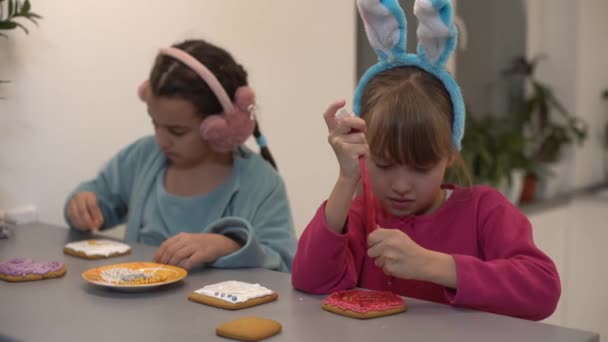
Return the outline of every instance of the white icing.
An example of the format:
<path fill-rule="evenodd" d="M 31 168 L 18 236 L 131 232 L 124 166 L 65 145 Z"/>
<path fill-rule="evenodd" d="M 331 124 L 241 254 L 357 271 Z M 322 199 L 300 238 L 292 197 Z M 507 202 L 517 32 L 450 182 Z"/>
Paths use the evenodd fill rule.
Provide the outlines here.
<path fill-rule="evenodd" d="M 254 284 L 237 281 L 226 281 L 215 284 L 209 285 L 195 291 L 195 293 L 217 298 L 232 303 L 240 303 L 245 302 L 251 299 L 262 297 L 275 293 L 271 290 L 258 284 Z"/>
<path fill-rule="evenodd" d="M 140 279 L 146 279 L 151 277 L 144 272 L 139 270 L 134 270 L 126 268 L 117 267 L 106 270 L 101 271 L 100 275 L 104 281 L 117 284 L 124 282 L 128 282 Z"/>
<path fill-rule="evenodd" d="M 127 252 L 131 249 L 129 245 L 122 243 L 114 241 L 108 240 L 85 240 L 81 241 L 68 243 L 65 247 L 77 252 L 81 252 L 86 254 L 88 256 L 100 255 L 106 257 L 117 253 L 122 254 Z"/>

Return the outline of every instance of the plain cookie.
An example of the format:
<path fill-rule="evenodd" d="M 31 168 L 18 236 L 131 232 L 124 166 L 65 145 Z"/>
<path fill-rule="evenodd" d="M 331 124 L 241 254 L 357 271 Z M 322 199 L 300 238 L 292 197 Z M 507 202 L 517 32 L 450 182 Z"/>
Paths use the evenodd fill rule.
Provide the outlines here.
<path fill-rule="evenodd" d="M 282 328 L 281 324 L 273 320 L 252 316 L 250 317 L 245 317 L 226 322 L 216 328 L 216 334 L 219 336 L 242 341 L 259 341 L 277 334 L 281 332 Z"/>

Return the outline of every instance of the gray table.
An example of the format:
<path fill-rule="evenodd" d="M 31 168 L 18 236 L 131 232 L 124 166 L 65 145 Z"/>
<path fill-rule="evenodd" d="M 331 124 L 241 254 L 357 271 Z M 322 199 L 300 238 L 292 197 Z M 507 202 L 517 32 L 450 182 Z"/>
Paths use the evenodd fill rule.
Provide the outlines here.
<path fill-rule="evenodd" d="M 87 235 L 44 224 L 18 226 L 9 240 L 0 240 L 0 261 L 15 257 L 28 257 L 39 260 L 58 260 L 66 263 L 68 272 L 64 278 L 25 283 L 9 283 L 0 281 L 0 340 L 17 341 L 108 341 L 115 338 L 120 341 L 206 341 L 225 340 L 215 336 L 215 327 L 228 320 L 243 316 L 256 315 L 273 319 L 283 323 L 283 332 L 268 341 L 361 341 L 370 342 L 382 340 L 426 341 L 490 341 L 494 342 L 551 341 L 600 341 L 597 334 L 479 312 L 465 310 L 418 300 L 408 299 L 409 311 L 398 315 L 364 321 L 342 317 L 319 309 L 322 297 L 308 295 L 292 289 L 289 275 L 260 269 L 236 270 L 207 270 L 191 273 L 183 282 L 150 292 L 134 293 L 117 292 L 88 284 L 81 277 L 82 272 L 90 268 L 112 263 L 135 261 L 150 261 L 156 248 L 135 244 L 131 255 L 107 260 L 89 261 L 71 257 L 62 253 L 62 246 L 69 241 L 85 239 Z M 260 283 L 278 292 L 279 301 L 239 311 L 224 311 L 188 301 L 187 294 L 205 285 L 226 280 L 237 280 Z"/>

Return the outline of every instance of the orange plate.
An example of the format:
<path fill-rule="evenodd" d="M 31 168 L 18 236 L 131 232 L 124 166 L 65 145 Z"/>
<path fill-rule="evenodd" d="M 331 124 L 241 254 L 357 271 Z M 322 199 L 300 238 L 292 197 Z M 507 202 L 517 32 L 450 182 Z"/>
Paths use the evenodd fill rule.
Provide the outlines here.
<path fill-rule="evenodd" d="M 83 278 L 90 283 L 115 289 L 122 290 L 141 290 L 153 288 L 177 282 L 186 277 L 188 273 L 185 269 L 179 267 L 149 262 L 134 262 L 130 263 L 126 263 L 107 265 L 87 270 L 81 274 Z M 125 268 L 136 271 L 141 271 L 148 274 L 155 272 L 154 274 L 164 279 L 161 281 L 144 284 L 119 284 L 107 281 L 102 278 L 101 273 L 102 271 L 111 269 L 113 268 Z"/>

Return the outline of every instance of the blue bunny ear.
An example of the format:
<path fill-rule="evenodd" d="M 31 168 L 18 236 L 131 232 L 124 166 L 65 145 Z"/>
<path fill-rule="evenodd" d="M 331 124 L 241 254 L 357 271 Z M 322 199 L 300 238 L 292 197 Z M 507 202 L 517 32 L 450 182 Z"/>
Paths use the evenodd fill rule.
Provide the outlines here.
<path fill-rule="evenodd" d="M 360 15 L 364 23 L 366 33 L 369 41 L 378 56 L 380 60 L 390 61 L 396 56 L 401 55 L 406 53 L 407 22 L 404 13 L 397 0 L 357 0 L 357 4 Z"/>
<path fill-rule="evenodd" d="M 414 6 L 414 13 L 418 19 L 419 25 L 418 24 L 417 35 L 419 40 L 418 49 L 418 55 L 422 60 L 431 65 L 440 67 L 444 67 L 456 47 L 458 33 L 453 21 L 453 8 L 450 0 L 416 0 Z"/>

